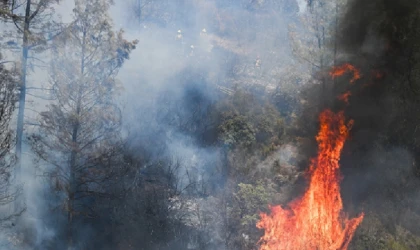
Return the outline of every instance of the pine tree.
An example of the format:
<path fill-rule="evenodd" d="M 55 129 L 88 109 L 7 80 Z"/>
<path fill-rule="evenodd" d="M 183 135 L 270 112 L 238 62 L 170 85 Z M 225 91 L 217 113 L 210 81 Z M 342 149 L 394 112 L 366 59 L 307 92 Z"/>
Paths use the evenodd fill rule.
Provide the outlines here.
<path fill-rule="evenodd" d="M 89 215 L 91 211 L 87 209 L 87 198 L 105 194 L 102 186 L 113 174 L 112 162 L 115 151 L 115 144 L 119 143 L 121 122 L 120 111 L 114 101 L 119 88 L 116 76 L 124 61 L 129 58 L 129 54 L 135 47 L 136 41 L 130 42 L 123 39 L 123 31 L 114 32 L 111 19 L 108 13 L 111 1 L 105 0 L 97 0 L 89 1 L 75 0 L 74 23 L 53 45 L 50 72 L 51 85 L 54 102 L 48 105 L 48 109 L 39 116 L 40 128 L 38 132 L 31 137 L 32 148 L 40 158 L 51 165 L 48 175 L 53 182 L 57 190 L 65 194 L 64 206 L 68 219 L 68 243 L 70 248 L 73 244 L 73 225 L 76 215 Z"/>
<path fill-rule="evenodd" d="M 313 0 L 307 2 L 307 7 L 305 12 L 300 15 L 300 22 L 290 26 L 290 37 L 292 49 L 294 56 L 308 68 L 309 77 L 313 77 L 314 80 L 321 85 L 320 100 L 326 100 L 331 86 L 327 84 L 327 72 L 337 64 L 337 44 L 336 40 L 339 27 L 338 18 L 345 6 L 347 1 L 343 0 L 325 1 L 327 0 Z"/>
<path fill-rule="evenodd" d="M 13 191 L 11 188 L 12 170 L 14 165 L 15 159 L 14 155 L 11 151 L 14 143 L 12 132 L 10 130 L 10 123 L 14 111 L 17 98 L 17 91 L 16 87 L 17 79 L 17 72 L 7 69 L 4 64 L 0 64 L 0 205 L 8 204 L 16 199 L 17 192 L 18 190 Z M 4 216 L 0 217 L 0 221 L 6 220 Z M 11 216 L 5 216 L 8 218 Z"/>
<path fill-rule="evenodd" d="M 16 181 L 19 178 L 22 154 L 22 146 L 24 134 L 24 126 L 25 108 L 27 92 L 27 77 L 29 72 L 29 68 L 31 68 L 30 59 L 34 58 L 34 54 L 44 51 L 48 48 L 48 42 L 52 40 L 61 30 L 61 25 L 53 20 L 54 13 L 53 4 L 59 3 L 59 0 L 15 0 L 13 1 L 3 1 L 0 7 L 0 16 L 5 23 L 10 23 L 15 30 L 10 32 L 6 32 L 2 35 L 10 40 L 6 42 L 14 49 L 19 48 L 21 53 L 20 58 L 15 65 L 19 65 L 20 73 L 20 79 L 18 83 L 18 112 L 16 134 L 16 148 L 17 164 L 15 170 Z M 19 201 L 16 205 L 16 209 L 20 209 Z"/>

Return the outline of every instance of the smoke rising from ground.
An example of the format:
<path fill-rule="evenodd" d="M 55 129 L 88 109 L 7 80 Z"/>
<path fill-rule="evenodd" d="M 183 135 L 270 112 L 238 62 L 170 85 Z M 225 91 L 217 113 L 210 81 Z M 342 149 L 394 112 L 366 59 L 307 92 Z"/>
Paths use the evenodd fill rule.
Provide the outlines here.
<path fill-rule="evenodd" d="M 138 9 L 140 1 L 117 1 L 111 10 L 116 28 L 124 28 L 127 40 L 139 39 L 139 43 L 119 73 L 122 89 L 118 101 L 122 108 L 124 138 L 127 142 L 125 156 L 132 157 L 136 170 L 127 174 L 127 185 L 139 189 L 123 190 L 133 196 L 121 207 L 105 208 L 101 212 L 110 218 L 96 223 L 92 220 L 79 221 L 76 249 L 85 249 L 99 243 L 103 249 L 128 249 L 133 246 L 124 241 L 128 235 L 136 239 L 132 242 L 145 249 L 201 249 L 197 239 L 208 243 L 208 249 L 231 249 L 225 244 L 233 230 L 246 245 L 239 245 L 241 250 L 255 245 L 251 239 L 258 236 L 253 217 L 241 225 L 254 235 L 248 235 L 236 227 L 226 231 L 228 220 L 225 216 L 229 212 L 242 219 L 243 215 L 226 209 L 232 200 L 222 200 L 237 190 L 238 183 L 231 180 L 230 173 L 240 167 L 251 168 L 250 175 L 257 179 L 264 174 L 271 175 L 284 194 L 276 193 L 272 200 L 259 197 L 250 199 L 266 204 L 270 201 L 285 203 L 301 193 L 304 182 L 300 171 L 307 168 L 309 157 L 315 155 L 316 147 L 314 138 L 318 130 L 318 113 L 325 108 L 345 109 L 346 116 L 355 121 L 350 138 L 346 143 L 341 160 L 343 176 L 342 189 L 346 210 L 355 215 L 362 211 L 380 213 L 389 223 L 390 229 L 400 223 L 413 232 L 419 229 L 415 222 L 419 217 L 419 182 L 417 177 L 420 167 L 418 154 L 420 146 L 414 139 L 420 136 L 415 115 L 418 105 L 415 94 L 419 87 L 416 65 L 420 56 L 416 30 L 420 23 L 416 18 L 419 8 L 417 1 L 351 0 L 338 22 L 336 65 L 349 62 L 361 70 L 362 79 L 350 86 L 348 76 L 335 80 L 325 77 L 326 85 L 311 84 L 308 67 L 295 62 L 290 44 L 289 23 L 299 23 L 299 16 L 309 10 L 306 1 L 183 1 L 182 5 L 175 1 L 144 1 L 143 9 Z M 296 142 L 283 144 L 268 153 L 266 158 L 252 151 L 230 150 L 229 137 L 223 142 L 219 139 L 221 114 L 215 111 L 222 101 L 233 95 L 239 89 L 246 90 L 252 94 L 244 104 L 266 103 L 266 97 L 277 91 L 288 94 L 292 101 L 285 98 L 275 104 L 279 112 L 297 120 L 297 127 L 290 136 L 300 136 L 313 139 L 306 148 Z M 65 215 L 51 215 L 49 208 L 58 208 L 60 197 L 51 194 L 49 182 L 41 177 L 34 177 L 33 163 L 28 159 L 24 181 L 28 210 L 22 225 L 31 229 L 28 249 L 65 249 Z M 167 194 L 159 190 L 162 173 L 160 167 L 176 175 L 174 194 Z M 59 10 L 66 21 L 70 20 L 72 1 L 66 1 Z M 345 106 L 335 98 L 347 89 L 351 89 L 350 105 Z M 139 214 L 132 208 L 148 202 L 152 204 Z M 160 226 L 151 230 L 143 224 L 146 219 Z M 162 219 L 171 217 L 186 222 L 181 225 Z M 280 174 L 270 174 L 275 165 L 281 166 Z M 247 176 L 240 175 L 235 181 L 247 183 Z M 98 235 L 113 235 L 105 239 L 94 237 Z M 299 184 L 280 186 L 297 180 Z M 169 229 L 177 228 L 173 238 Z M 298 110 L 293 118 L 290 110 Z M 293 75 L 302 68 L 302 75 Z M 190 228 L 200 228 L 198 234 Z M 121 224 L 111 224 L 111 219 Z"/>
<path fill-rule="evenodd" d="M 138 39 L 139 43 L 119 74 L 122 88 L 119 100 L 122 107 L 123 117 L 123 130 L 131 156 L 141 158 L 136 160 L 144 164 L 137 168 L 135 182 L 155 181 L 154 169 L 162 160 L 179 167 L 173 170 L 178 179 L 177 190 L 183 194 L 192 195 L 196 192 L 206 193 L 210 190 L 230 190 L 227 185 L 228 173 L 222 167 L 226 162 L 225 148 L 216 138 L 218 127 L 212 124 L 212 110 L 217 102 L 232 94 L 236 84 L 245 89 L 259 88 L 261 93 L 277 84 L 278 69 L 284 67 L 292 56 L 288 43 L 288 31 L 287 26 L 300 7 L 295 1 L 286 1 L 279 3 L 275 1 L 257 2 L 249 4 L 249 1 L 186 1 L 182 4 L 171 1 L 147 2 L 140 16 L 134 9 L 137 1 L 117 1 L 111 11 L 114 18 L 115 28 L 124 28 L 127 40 Z M 20 221 L 23 226 L 29 228 L 23 239 L 22 233 L 17 235 L 17 241 L 30 242 L 27 248 L 48 249 L 65 249 L 66 219 L 64 215 L 51 215 L 50 209 L 61 209 L 59 201 L 64 198 L 51 194 L 52 186 L 41 176 L 46 168 L 41 162 L 41 169 L 33 169 L 32 157 L 28 157 L 23 178 L 28 213 Z M 78 227 L 76 249 L 82 249 L 96 242 L 91 240 L 104 226 L 81 221 L 74 227 Z M 73 6 L 72 1 L 65 1 L 57 8 L 64 21 L 69 22 Z M 147 236 L 148 232 L 137 232 L 135 227 L 130 233 L 145 241 L 149 240 Z M 184 249 L 182 244 L 174 240 L 166 249 Z M 151 248 L 162 249 L 163 240 L 148 246 Z M 35 80 L 45 78 L 44 70 L 38 70 Z M 208 205 L 212 200 L 196 201 L 202 208 Z M 41 101 L 35 106 L 41 110 L 46 102 Z M 191 183 L 204 183 L 202 187 L 191 187 Z M 223 249 L 219 242 L 215 242 L 214 249 Z M 256 59 L 262 60 L 262 64 L 256 68 Z M 195 226 L 197 215 L 193 215 L 191 221 Z M 273 8 L 278 14 L 268 15 Z M 116 233 L 113 240 L 119 241 Z M 115 210 L 109 215 L 119 214 Z M 217 227 L 215 221 L 211 227 Z"/>
<path fill-rule="evenodd" d="M 419 58 L 418 19 L 419 5 L 417 1 L 397 1 L 377 0 L 373 1 L 353 0 L 349 2 L 343 16 L 339 18 L 339 27 L 337 35 L 337 65 L 348 62 L 361 70 L 362 78 L 354 84 L 349 84 L 350 74 L 335 80 L 327 80 L 327 93 L 321 98 L 312 95 L 302 118 L 307 125 L 308 117 L 313 120 L 311 127 L 312 134 L 317 128 L 316 116 L 310 116 L 313 111 L 328 108 L 335 110 L 345 109 L 347 118 L 355 120 L 351 135 L 344 148 L 341 159 L 343 178 L 342 186 L 343 198 L 352 213 L 356 214 L 363 210 L 380 214 L 390 224 L 384 225 L 394 232 L 398 224 L 418 234 L 418 228 L 413 221 L 419 221 L 420 215 L 413 211 L 419 211 L 419 193 L 420 184 L 417 176 L 419 172 L 418 144 L 415 139 L 418 135 L 416 111 L 418 106 L 417 90 L 419 82 L 417 75 Z M 350 89 L 352 93 L 348 107 L 337 100 L 337 96 Z M 304 93 L 321 93 L 321 86 L 310 86 Z"/>

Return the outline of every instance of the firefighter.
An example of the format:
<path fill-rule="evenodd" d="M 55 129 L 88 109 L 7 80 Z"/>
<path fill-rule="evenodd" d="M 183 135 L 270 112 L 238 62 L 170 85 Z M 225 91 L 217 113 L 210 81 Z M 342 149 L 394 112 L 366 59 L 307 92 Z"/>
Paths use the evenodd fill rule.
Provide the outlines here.
<path fill-rule="evenodd" d="M 203 28 L 200 33 L 200 36 L 204 36 L 207 35 L 207 32 L 205 28 Z"/>
<path fill-rule="evenodd" d="M 191 45 L 190 47 L 190 51 L 189 56 L 193 56 L 194 54 L 194 47 L 195 49 L 194 45 Z"/>
<path fill-rule="evenodd" d="M 259 55 L 258 55 L 255 62 L 255 67 L 259 69 L 261 68 L 261 60 Z"/>

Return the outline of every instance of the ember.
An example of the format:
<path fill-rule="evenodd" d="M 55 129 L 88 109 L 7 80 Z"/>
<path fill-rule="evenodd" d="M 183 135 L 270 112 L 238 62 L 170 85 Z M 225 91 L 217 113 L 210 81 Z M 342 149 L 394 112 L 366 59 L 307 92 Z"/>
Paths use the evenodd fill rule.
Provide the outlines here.
<path fill-rule="evenodd" d="M 347 63 L 340 66 L 334 66 L 333 69 L 330 73 L 330 75 L 333 79 L 340 76 L 344 75 L 346 72 L 350 71 L 353 73 L 353 77 L 350 81 L 350 83 L 354 83 L 355 81 L 360 79 L 361 77 L 359 70 L 354 67 L 353 65 Z"/>
<path fill-rule="evenodd" d="M 351 93 L 352 92 L 348 91 L 344 93 L 338 97 L 338 99 L 346 103 L 347 104 L 349 104 L 349 99 L 351 95 Z"/>

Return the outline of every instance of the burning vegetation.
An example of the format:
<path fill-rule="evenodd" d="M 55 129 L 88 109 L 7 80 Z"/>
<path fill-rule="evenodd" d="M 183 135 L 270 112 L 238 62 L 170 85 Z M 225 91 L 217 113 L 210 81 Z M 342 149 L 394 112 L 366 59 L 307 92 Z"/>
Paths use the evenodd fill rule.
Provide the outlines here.
<path fill-rule="evenodd" d="M 316 139 L 318 143 L 318 156 L 312 160 L 308 171 L 309 179 L 309 185 L 304 195 L 290 203 L 288 207 L 277 206 L 271 207 L 271 215 L 261 213 L 261 220 L 257 223 L 257 227 L 266 231 L 260 241 L 262 250 L 314 250 L 318 249 L 333 250 L 346 250 L 353 236 L 356 229 L 363 219 L 363 214 L 350 220 L 343 211 L 343 205 L 340 190 L 340 181 L 339 162 L 342 149 L 353 124 L 353 119 L 347 122 L 343 111 L 335 113 L 328 109 L 319 115 L 320 129 Z M 348 63 L 341 67 L 335 67 L 331 73 L 333 77 L 343 75 L 346 69 L 351 69 L 354 75 L 352 81 L 360 77 L 359 71 L 353 66 Z M 350 92 L 346 92 L 344 99 L 347 103 Z"/>
<path fill-rule="evenodd" d="M 82 250 L 87 249 L 116 250 L 310 250 L 397 250 L 420 249 L 420 115 L 420 5 L 418 0 L 257 0 L 179 0 L 175 1 L 49 0 L 0 1 L 0 23 L 5 27 L 0 38 L 0 211 L 0 249 Z"/>
<path fill-rule="evenodd" d="M 343 75 L 347 72 L 351 72 L 353 73 L 353 77 L 350 81 L 350 83 L 354 83 L 357 80 L 361 78 L 360 71 L 355 67 L 352 65 L 348 63 L 347 63 L 340 66 L 334 66 L 332 72 L 331 70 L 330 75 L 333 79 L 335 78 Z"/>

